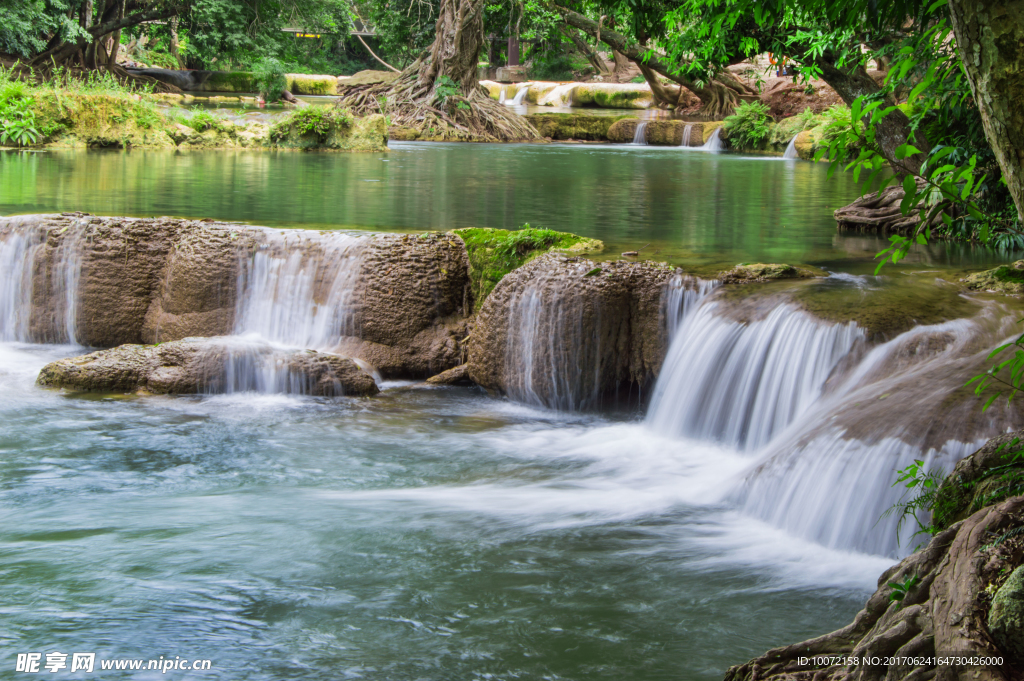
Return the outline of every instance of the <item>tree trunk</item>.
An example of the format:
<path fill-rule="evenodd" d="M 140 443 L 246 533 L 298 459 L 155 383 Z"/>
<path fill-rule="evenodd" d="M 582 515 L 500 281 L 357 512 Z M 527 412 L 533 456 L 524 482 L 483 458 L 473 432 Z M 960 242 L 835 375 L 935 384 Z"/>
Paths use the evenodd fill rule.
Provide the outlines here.
<path fill-rule="evenodd" d="M 597 52 L 589 46 L 589 44 L 580 37 L 577 31 L 568 26 L 564 26 L 563 31 L 570 39 L 576 48 L 586 57 L 588 61 L 594 68 L 597 75 L 608 75 L 609 72 L 605 63 Z"/>
<path fill-rule="evenodd" d="M 339 104 L 358 114 L 384 113 L 390 118 L 392 126 L 413 130 L 417 138 L 466 140 L 471 141 L 499 141 L 536 139 L 539 135 L 530 123 L 490 97 L 477 81 L 477 66 L 484 39 L 483 18 L 484 0 L 442 0 L 436 25 L 436 37 L 430 49 L 402 71 L 394 81 L 375 85 L 343 87 Z"/>
<path fill-rule="evenodd" d="M 1024 1 L 1018 0 L 950 0 L 949 8 L 959 53 L 981 116 L 986 137 L 994 152 L 1018 212 L 1019 219 L 1024 222 L 1024 115 L 1024 36 Z"/>
<path fill-rule="evenodd" d="M 170 34 L 169 49 L 169 53 L 174 57 L 178 64 L 179 68 L 185 68 L 185 63 L 179 53 L 179 45 L 180 45 L 178 33 L 179 18 L 175 16 L 170 18 L 169 23 Z"/>

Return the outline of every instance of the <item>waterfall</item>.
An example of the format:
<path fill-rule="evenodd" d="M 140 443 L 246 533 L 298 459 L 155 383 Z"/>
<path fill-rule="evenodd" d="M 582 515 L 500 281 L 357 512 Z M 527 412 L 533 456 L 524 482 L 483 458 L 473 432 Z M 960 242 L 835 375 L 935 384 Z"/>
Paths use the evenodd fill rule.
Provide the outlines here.
<path fill-rule="evenodd" d="M 319 233 L 295 230 L 285 234 L 270 232 L 251 257 L 243 259 L 239 273 L 235 328 L 235 334 L 256 333 L 268 340 L 304 348 L 326 348 L 334 346 L 342 336 L 356 336 L 354 288 L 359 276 L 362 252 L 369 239 L 341 233 Z"/>
<path fill-rule="evenodd" d="M 527 96 L 529 88 L 529 83 L 522 83 L 519 87 L 514 97 L 510 102 L 506 101 L 505 103 L 515 106 L 523 105 L 525 97 Z"/>
<path fill-rule="evenodd" d="M 800 158 L 797 152 L 795 147 L 797 136 L 794 136 L 790 141 L 783 155 L 783 159 L 791 159 L 795 160 Z"/>
<path fill-rule="evenodd" d="M 682 275 L 676 275 L 670 281 L 664 296 L 664 304 L 668 337 L 670 342 L 675 336 L 683 321 L 689 317 L 719 284 L 719 280 L 705 280 L 694 277 Z"/>
<path fill-rule="evenodd" d="M 652 428 L 666 434 L 720 442 L 737 448 L 751 450 L 763 446 L 809 408 L 819 396 L 833 369 L 865 334 L 855 324 L 825 324 L 787 304 L 777 306 L 763 319 L 747 322 L 736 321 L 720 314 L 722 305 L 711 299 L 685 318 L 677 330 L 656 385 L 647 421 Z"/>
<path fill-rule="evenodd" d="M 632 144 L 637 145 L 648 145 L 647 139 L 646 130 L 648 124 L 646 121 L 642 121 L 637 124 Z"/>
<path fill-rule="evenodd" d="M 499 96 L 499 103 L 504 104 L 507 98 L 507 85 L 502 85 L 500 89 Z"/>
<path fill-rule="evenodd" d="M 684 126 L 681 144 L 680 146 L 685 147 L 689 147 L 690 143 L 693 125 L 692 124 L 688 124 Z"/>
<path fill-rule="evenodd" d="M 699 149 L 703 151 L 718 152 L 723 149 L 723 144 L 720 138 L 721 127 L 714 130 L 711 136 Z"/>
<path fill-rule="evenodd" d="M 76 222 L 65 233 L 57 235 L 59 242 L 56 248 L 48 247 L 49 233 L 44 225 L 30 223 L 16 224 L 4 234 L 0 235 L 0 341 L 75 343 L 77 306 L 85 224 Z M 50 275 L 48 281 L 44 275 L 48 270 Z"/>
<path fill-rule="evenodd" d="M 564 273 L 543 273 L 515 294 L 511 300 L 505 361 L 508 394 L 513 399 L 527 404 L 569 411 L 576 411 L 596 406 L 600 398 L 601 356 L 601 336 L 593 331 L 600 326 L 601 309 L 598 305 L 592 318 L 585 323 L 582 306 L 575 305 L 571 296 L 564 295 L 569 276 Z"/>

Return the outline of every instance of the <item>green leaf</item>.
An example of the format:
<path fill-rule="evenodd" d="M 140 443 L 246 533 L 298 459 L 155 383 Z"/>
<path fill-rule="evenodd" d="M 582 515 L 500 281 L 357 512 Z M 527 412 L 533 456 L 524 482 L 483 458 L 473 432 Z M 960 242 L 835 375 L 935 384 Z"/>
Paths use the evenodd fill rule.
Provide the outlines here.
<path fill-rule="evenodd" d="M 896 148 L 895 155 L 898 160 L 902 160 L 909 156 L 922 153 L 919 149 L 908 143 L 906 143 Z"/>

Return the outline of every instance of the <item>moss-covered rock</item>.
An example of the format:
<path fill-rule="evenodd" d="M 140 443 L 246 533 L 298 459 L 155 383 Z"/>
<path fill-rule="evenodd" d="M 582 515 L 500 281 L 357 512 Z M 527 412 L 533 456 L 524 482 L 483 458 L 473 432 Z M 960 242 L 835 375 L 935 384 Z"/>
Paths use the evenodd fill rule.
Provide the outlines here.
<path fill-rule="evenodd" d="M 799 157 L 804 160 L 813 160 L 814 155 L 816 148 L 816 141 L 813 132 L 809 130 L 804 130 L 797 135 L 795 143 L 795 149 Z"/>
<path fill-rule="evenodd" d="M 486 228 L 464 228 L 451 231 L 464 241 L 469 256 L 471 285 L 475 311 L 479 310 L 487 296 L 505 275 L 545 253 L 552 252 L 576 255 L 602 252 L 604 246 L 601 241 L 563 232 L 544 229 L 534 229 L 527 226 L 519 230 L 510 230 Z"/>
<path fill-rule="evenodd" d="M 989 631 L 999 647 L 1015 663 L 1024 662 L 1024 565 L 1015 569 L 1008 580 L 998 589 L 993 599 L 987 622 Z"/>
<path fill-rule="evenodd" d="M 338 86 L 343 87 L 359 85 L 368 85 L 382 83 L 391 83 L 399 74 L 390 71 L 364 70 L 357 73 L 350 77 L 338 77 Z"/>
<path fill-rule="evenodd" d="M 1019 455 L 1024 448 L 1024 430 L 991 439 L 980 449 L 970 456 L 959 461 L 954 469 L 941 483 L 932 506 L 932 524 L 938 529 L 945 529 L 966 518 L 984 507 L 1000 502 L 1010 497 L 1024 494 L 1024 456 Z"/>
<path fill-rule="evenodd" d="M 287 84 L 285 88 L 295 95 L 337 95 L 338 76 L 326 75 L 292 74 L 285 74 Z"/>
<path fill-rule="evenodd" d="M 248 72 L 233 72 L 215 71 L 210 74 L 204 85 L 204 89 L 213 92 L 256 92 L 256 86 L 254 78 L 252 74 Z"/>
<path fill-rule="evenodd" d="M 787 279 L 804 279 L 827 276 L 824 272 L 817 272 L 809 269 L 796 267 L 786 264 L 774 264 L 752 263 L 738 265 L 731 270 L 719 274 L 718 278 L 725 284 L 739 284 Z"/>
<path fill-rule="evenodd" d="M 591 106 L 603 108 L 624 109 L 647 109 L 652 105 L 653 101 L 650 88 L 647 84 L 618 83 L 594 83 L 592 84 L 581 84 L 574 89 L 573 96 L 573 103 L 577 106 Z"/>
<path fill-rule="evenodd" d="M 70 96 L 59 92 L 47 92 L 34 97 L 34 108 L 38 128 L 43 132 L 47 146 L 56 148 L 101 147 L 125 148 L 130 147 L 173 148 L 175 143 L 166 132 L 169 122 L 162 114 L 139 96 L 123 97 L 102 94 Z"/>
<path fill-rule="evenodd" d="M 1013 263 L 970 275 L 963 280 L 965 286 L 969 289 L 1016 295 L 1024 293 L 1024 259 Z"/>
<path fill-rule="evenodd" d="M 626 115 L 616 116 L 607 116 L 563 113 L 528 114 L 526 117 L 542 136 L 556 140 L 567 140 L 571 139 L 600 141 L 608 139 L 608 130 L 615 122 L 627 117 Z"/>
<path fill-rule="evenodd" d="M 269 145 L 286 149 L 344 151 L 387 151 L 388 134 L 384 117 L 378 114 L 358 119 L 354 118 L 348 111 L 334 107 L 308 107 L 297 111 L 271 128 L 269 134 Z"/>

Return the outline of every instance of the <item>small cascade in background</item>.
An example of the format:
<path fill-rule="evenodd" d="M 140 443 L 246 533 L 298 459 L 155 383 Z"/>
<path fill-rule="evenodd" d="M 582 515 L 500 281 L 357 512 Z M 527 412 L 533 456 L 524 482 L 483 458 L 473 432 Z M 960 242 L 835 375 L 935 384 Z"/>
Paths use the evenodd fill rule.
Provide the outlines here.
<path fill-rule="evenodd" d="M 682 136 L 682 140 L 680 146 L 685 147 L 689 147 L 690 145 L 691 138 L 693 126 L 692 124 L 686 124 L 684 128 Z"/>
<path fill-rule="evenodd" d="M 698 148 L 702 151 L 715 152 L 720 152 L 723 148 L 723 144 L 720 138 L 721 127 L 714 130 L 711 136 L 702 146 Z"/>
<path fill-rule="evenodd" d="M 601 309 L 595 311 L 595 318 L 585 325 L 581 306 L 564 293 L 569 277 L 565 274 L 546 273 L 532 281 L 511 299 L 505 362 L 507 392 L 512 399 L 531 405 L 567 411 L 576 411 L 595 407 L 600 400 L 601 354 L 601 337 L 592 330 L 599 327 Z"/>
<path fill-rule="evenodd" d="M 648 123 L 646 121 L 642 121 L 637 124 L 632 144 L 637 145 L 648 145 L 646 131 Z"/>
<path fill-rule="evenodd" d="M 522 83 L 519 87 L 513 99 L 504 103 L 515 106 L 519 106 L 524 104 L 525 97 L 527 96 L 529 88 L 529 83 Z"/>
<path fill-rule="evenodd" d="M 790 141 L 783 155 L 783 159 L 799 160 L 799 157 L 795 146 L 797 137 L 798 136 L 794 136 Z"/>
<path fill-rule="evenodd" d="M 239 274 L 235 329 L 236 334 L 256 333 L 268 340 L 303 348 L 327 348 L 336 345 L 340 337 L 357 335 L 354 293 L 361 265 L 361 255 L 368 239 L 341 233 L 316 233 L 296 230 L 287 234 L 271 232 L 251 257 L 243 260 Z"/>
<path fill-rule="evenodd" d="M 865 334 L 854 324 L 825 324 L 789 304 L 778 305 L 762 319 L 743 323 L 720 314 L 722 304 L 711 299 L 681 320 L 659 376 L 646 422 L 663 434 L 712 441 L 747 451 L 762 447 L 809 408 L 818 399 L 833 369 Z"/>
<path fill-rule="evenodd" d="M 499 104 L 505 104 L 507 97 L 507 85 L 502 85 L 500 89 L 499 96 Z"/>
<path fill-rule="evenodd" d="M 80 273 L 82 265 L 82 242 L 85 225 L 76 225 L 60 237 L 58 247 L 50 250 L 47 245 L 48 234 L 44 225 L 26 224 L 10 230 L 0 237 L 0 341 L 75 343 L 77 306 Z M 44 276 L 47 271 L 51 274 L 48 279 Z"/>

